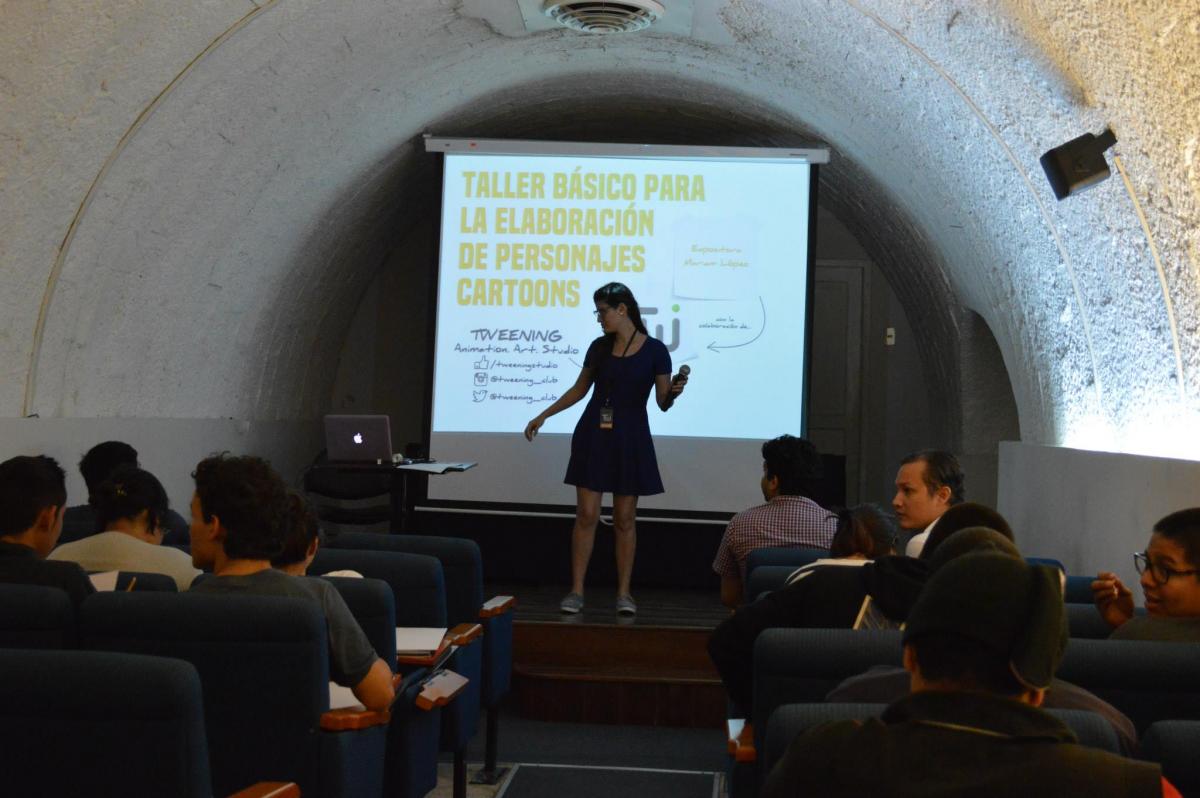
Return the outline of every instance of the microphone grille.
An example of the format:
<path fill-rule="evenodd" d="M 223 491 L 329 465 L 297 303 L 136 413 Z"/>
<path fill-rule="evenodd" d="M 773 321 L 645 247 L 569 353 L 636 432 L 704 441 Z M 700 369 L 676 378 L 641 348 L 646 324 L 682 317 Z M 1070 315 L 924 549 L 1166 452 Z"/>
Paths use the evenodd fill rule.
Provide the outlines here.
<path fill-rule="evenodd" d="M 683 376 L 688 376 L 690 373 L 691 367 L 685 364 L 680 366 L 678 373 Z"/>

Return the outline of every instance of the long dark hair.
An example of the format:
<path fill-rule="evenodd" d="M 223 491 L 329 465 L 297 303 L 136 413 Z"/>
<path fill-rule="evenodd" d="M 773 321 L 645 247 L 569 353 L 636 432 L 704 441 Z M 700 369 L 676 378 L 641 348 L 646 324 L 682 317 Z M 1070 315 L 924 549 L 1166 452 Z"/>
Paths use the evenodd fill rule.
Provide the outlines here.
<path fill-rule="evenodd" d="M 873 559 L 893 553 L 897 532 L 893 519 L 874 504 L 861 504 L 854 507 L 837 510 L 838 526 L 830 546 L 830 557 L 842 558 L 862 553 L 867 559 Z"/>
<path fill-rule="evenodd" d="M 636 331 L 648 336 L 647 330 L 642 320 L 639 306 L 630 289 L 622 283 L 610 282 L 597 289 L 593 295 L 593 302 L 603 302 L 614 310 L 621 304 L 625 304 L 630 318 L 634 325 Z M 611 353 L 616 333 L 608 333 L 606 337 L 609 352 Z"/>
<path fill-rule="evenodd" d="M 164 524 L 169 506 L 168 497 L 160 481 L 152 474 L 135 466 L 125 465 L 117 468 L 107 480 L 98 485 L 92 497 L 96 515 L 96 532 L 103 532 L 111 522 L 121 519 L 136 519 L 144 510 L 147 514 L 146 521 L 147 529 L 152 532 Z"/>

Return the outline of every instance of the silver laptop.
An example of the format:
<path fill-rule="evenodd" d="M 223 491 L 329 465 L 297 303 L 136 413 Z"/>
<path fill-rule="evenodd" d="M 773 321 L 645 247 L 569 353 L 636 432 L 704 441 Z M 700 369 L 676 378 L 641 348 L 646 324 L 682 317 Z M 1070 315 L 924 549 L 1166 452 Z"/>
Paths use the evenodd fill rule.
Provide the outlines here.
<path fill-rule="evenodd" d="M 392 448 L 389 417 L 385 415 L 326 415 L 324 419 L 327 450 L 329 461 L 358 462 L 391 462 Z"/>

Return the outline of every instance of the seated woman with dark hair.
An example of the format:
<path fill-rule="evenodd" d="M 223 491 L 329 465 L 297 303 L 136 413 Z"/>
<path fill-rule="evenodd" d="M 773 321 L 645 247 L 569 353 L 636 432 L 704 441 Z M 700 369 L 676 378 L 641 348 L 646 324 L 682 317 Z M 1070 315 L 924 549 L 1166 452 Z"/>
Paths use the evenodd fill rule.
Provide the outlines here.
<path fill-rule="evenodd" d="M 838 525 L 829 547 L 829 557 L 816 560 L 798 569 L 788 576 L 786 584 L 793 584 L 823 566 L 858 566 L 877 558 L 896 554 L 895 545 L 898 535 L 894 519 L 874 504 L 864 504 L 840 510 L 836 514 Z"/>
<path fill-rule="evenodd" d="M 1099 612 L 1114 629 L 1111 639 L 1122 639 L 1200 642 L 1200 508 L 1190 508 L 1167 515 L 1155 524 L 1145 551 L 1133 556 L 1145 598 L 1146 616 L 1134 616 L 1133 592 L 1112 572 L 1101 572 L 1092 584 L 1093 598 Z"/>
<path fill-rule="evenodd" d="M 153 474 L 132 466 L 122 466 L 92 492 L 92 501 L 96 514 L 97 534 L 60 546 L 51 552 L 49 559 L 76 562 L 88 571 L 138 571 L 164 574 L 173 578 L 179 590 L 186 590 L 200 571 L 192 566 L 191 556 L 177 549 L 162 546 L 164 527 L 169 509 L 169 502 L 163 486 Z"/>

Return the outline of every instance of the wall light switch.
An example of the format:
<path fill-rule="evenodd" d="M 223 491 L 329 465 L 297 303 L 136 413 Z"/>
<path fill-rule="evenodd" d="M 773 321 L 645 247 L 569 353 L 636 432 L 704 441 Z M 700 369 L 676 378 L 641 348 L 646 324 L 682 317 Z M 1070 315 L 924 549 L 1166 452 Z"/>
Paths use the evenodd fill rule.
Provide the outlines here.
<path fill-rule="evenodd" d="M 896 341 L 896 333 L 894 327 L 887 327 L 885 335 L 885 342 L 886 346 L 894 346 Z"/>

